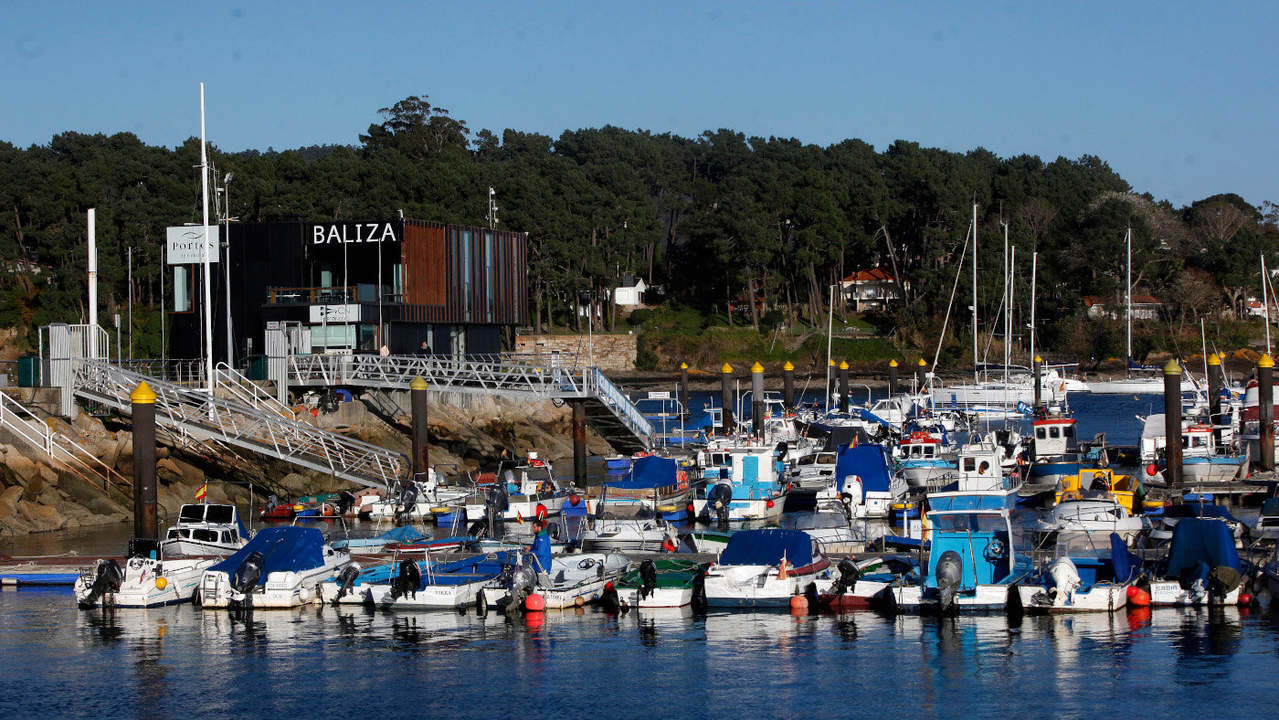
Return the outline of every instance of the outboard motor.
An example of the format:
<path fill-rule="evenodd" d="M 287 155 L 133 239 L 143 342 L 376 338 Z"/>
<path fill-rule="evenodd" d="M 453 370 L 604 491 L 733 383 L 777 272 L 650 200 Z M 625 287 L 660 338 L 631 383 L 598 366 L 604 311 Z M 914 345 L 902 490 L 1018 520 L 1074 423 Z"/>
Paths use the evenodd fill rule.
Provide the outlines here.
<path fill-rule="evenodd" d="M 785 441 L 780 441 L 775 449 L 776 459 L 780 461 L 786 461 L 789 450 L 789 444 Z"/>
<path fill-rule="evenodd" d="M 95 579 L 91 587 L 89 594 L 81 605 L 87 607 L 93 604 L 105 594 L 117 592 L 120 588 L 124 575 L 115 559 L 100 559 L 97 564 L 95 571 Z"/>
<path fill-rule="evenodd" d="M 711 490 L 708 496 L 707 506 L 713 509 L 714 515 L 721 529 L 726 529 L 729 521 L 729 508 L 732 498 L 732 488 L 726 484 L 717 484 Z"/>
<path fill-rule="evenodd" d="M 472 522 L 467 531 L 468 536 L 477 540 L 487 535 L 489 530 L 488 522 L 487 518 L 482 518 Z"/>
<path fill-rule="evenodd" d="M 955 598 L 962 580 L 962 558 L 958 553 L 952 550 L 943 552 L 938 560 L 934 573 L 940 596 L 940 608 L 943 613 L 951 611 L 954 607 Z"/>
<path fill-rule="evenodd" d="M 704 614 L 708 607 L 708 603 L 705 588 L 705 575 L 708 567 L 706 563 L 699 566 L 693 579 L 692 588 L 693 592 L 691 602 L 691 606 L 694 613 L 700 614 Z"/>
<path fill-rule="evenodd" d="M 348 565 L 342 572 L 337 579 L 339 588 L 335 599 L 335 603 L 351 591 L 353 585 L 359 574 L 359 569 L 352 565 Z"/>
<path fill-rule="evenodd" d="M 337 506 L 340 514 L 345 515 L 355 506 L 356 502 L 355 495 L 349 491 L 341 491 L 338 496 Z"/>
<path fill-rule="evenodd" d="M 418 564 L 409 558 L 400 561 L 397 575 L 392 585 L 392 599 L 409 596 L 415 597 L 421 583 L 421 574 Z"/>
<path fill-rule="evenodd" d="M 508 601 L 505 607 L 506 614 L 518 613 L 523 609 L 524 601 L 536 586 L 536 575 L 531 567 L 525 566 L 513 569 L 508 586 Z"/>
<path fill-rule="evenodd" d="M 1054 587 L 1049 594 L 1049 599 L 1055 599 L 1057 593 L 1064 592 L 1069 599 L 1082 583 L 1077 567 L 1069 557 L 1060 557 L 1049 566 L 1049 573 L 1053 580 Z"/>
<path fill-rule="evenodd" d="M 846 592 L 853 590 L 860 576 L 860 572 L 855 563 L 851 558 L 845 558 L 838 564 L 838 569 L 839 575 L 836 580 L 834 587 L 835 595 L 842 595 Z"/>
<path fill-rule="evenodd" d="M 398 498 L 399 513 L 403 514 L 410 513 L 416 503 L 418 495 L 418 488 L 415 482 L 410 481 L 405 483 Z"/>
<path fill-rule="evenodd" d="M 230 581 L 231 588 L 240 594 L 248 594 L 252 588 L 261 580 L 264 568 L 265 558 L 259 551 L 250 554 L 233 574 Z"/>
<path fill-rule="evenodd" d="M 1210 598 L 1222 600 L 1232 591 L 1242 585 L 1243 577 L 1239 571 L 1229 566 L 1216 566 L 1209 572 L 1207 581 Z"/>
<path fill-rule="evenodd" d="M 639 596 L 641 600 L 647 599 L 657 587 L 657 572 L 655 564 L 652 559 L 646 559 L 640 564 L 639 573 L 641 584 L 639 591 Z"/>

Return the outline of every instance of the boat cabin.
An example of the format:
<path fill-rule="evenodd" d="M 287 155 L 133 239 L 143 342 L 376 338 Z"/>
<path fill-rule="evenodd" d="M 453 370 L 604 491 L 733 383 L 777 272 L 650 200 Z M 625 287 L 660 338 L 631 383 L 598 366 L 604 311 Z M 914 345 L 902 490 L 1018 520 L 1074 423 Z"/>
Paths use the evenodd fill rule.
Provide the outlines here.
<path fill-rule="evenodd" d="M 958 589 L 962 592 L 973 592 L 977 585 L 1001 584 L 1008 581 L 1015 573 L 1019 575 L 1028 570 L 1027 561 L 1015 552 L 1010 516 L 1006 510 L 961 510 L 931 511 L 928 516 L 933 525 L 929 566 L 924 578 L 924 588 L 934 590 L 939 588 L 937 566 L 946 557 L 955 557 L 960 565 Z"/>
<path fill-rule="evenodd" d="M 1033 446 L 1035 458 L 1058 457 L 1077 451 L 1076 432 L 1076 420 L 1072 418 L 1047 418 L 1033 422 L 1034 441 Z"/>
<path fill-rule="evenodd" d="M 742 486 L 749 493 L 757 495 L 775 490 L 779 482 L 778 466 L 783 464 L 775 460 L 775 449 L 766 447 L 738 447 L 740 448 L 710 449 L 698 451 L 698 464 L 702 469 L 702 475 L 708 486 L 724 482 Z"/>
<path fill-rule="evenodd" d="M 1001 466 L 1002 452 L 1000 448 L 990 443 L 964 445 L 959 452 L 958 459 L 959 480 L 957 488 L 959 492 L 981 492 L 1006 491 L 1012 488 L 1009 479 L 1003 475 Z"/>
<path fill-rule="evenodd" d="M 1182 446 L 1183 457 L 1208 457 L 1214 455 L 1216 451 L 1214 434 L 1211 426 L 1197 424 L 1184 426 L 1182 433 Z"/>
<path fill-rule="evenodd" d="M 537 452 L 529 451 L 525 464 L 504 471 L 503 476 L 507 493 L 511 495 L 539 495 L 557 492 L 559 488 L 553 476 L 551 464 L 539 457 Z"/>
<path fill-rule="evenodd" d="M 899 446 L 902 461 L 927 461 L 940 459 L 941 453 L 941 440 L 926 432 L 917 431 L 902 439 Z"/>

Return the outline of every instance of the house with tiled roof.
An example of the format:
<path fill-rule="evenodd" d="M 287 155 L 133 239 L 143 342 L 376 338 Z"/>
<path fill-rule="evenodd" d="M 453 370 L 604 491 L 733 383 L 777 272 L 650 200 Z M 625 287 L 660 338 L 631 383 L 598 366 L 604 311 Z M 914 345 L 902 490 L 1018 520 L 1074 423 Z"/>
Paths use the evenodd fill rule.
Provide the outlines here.
<path fill-rule="evenodd" d="M 903 301 L 902 288 L 898 283 L 894 275 L 882 268 L 875 267 L 868 270 L 858 270 L 845 277 L 841 282 L 842 292 L 846 305 L 851 305 L 856 312 L 871 310 L 882 310 L 890 303 Z"/>
<path fill-rule="evenodd" d="M 1102 318 L 1119 319 L 1124 317 L 1125 313 L 1124 303 L 1122 298 L 1117 302 L 1104 299 L 1099 296 L 1083 296 L 1082 301 L 1087 313 L 1090 318 Z M 1160 311 L 1164 306 L 1161 301 L 1150 295 L 1133 294 L 1131 299 L 1132 305 L 1132 319 L 1137 320 L 1153 320 L 1158 319 Z"/>

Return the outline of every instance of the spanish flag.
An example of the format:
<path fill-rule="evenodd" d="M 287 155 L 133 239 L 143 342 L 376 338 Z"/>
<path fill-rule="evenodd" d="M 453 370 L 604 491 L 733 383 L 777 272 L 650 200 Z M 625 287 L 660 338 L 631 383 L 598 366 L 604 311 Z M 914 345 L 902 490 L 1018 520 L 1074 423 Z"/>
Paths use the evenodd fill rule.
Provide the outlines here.
<path fill-rule="evenodd" d="M 194 498 L 198 501 L 202 501 L 206 499 L 207 493 L 207 480 L 199 487 Z"/>

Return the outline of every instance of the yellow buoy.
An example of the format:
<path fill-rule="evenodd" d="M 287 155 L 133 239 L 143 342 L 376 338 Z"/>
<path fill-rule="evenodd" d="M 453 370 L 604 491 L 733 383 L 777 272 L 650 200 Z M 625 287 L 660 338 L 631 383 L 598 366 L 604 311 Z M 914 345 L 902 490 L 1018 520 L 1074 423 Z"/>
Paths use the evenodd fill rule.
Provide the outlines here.
<path fill-rule="evenodd" d="M 167 579 L 161 576 L 156 578 L 155 583 L 156 588 L 160 590 L 164 590 L 167 586 Z"/>

